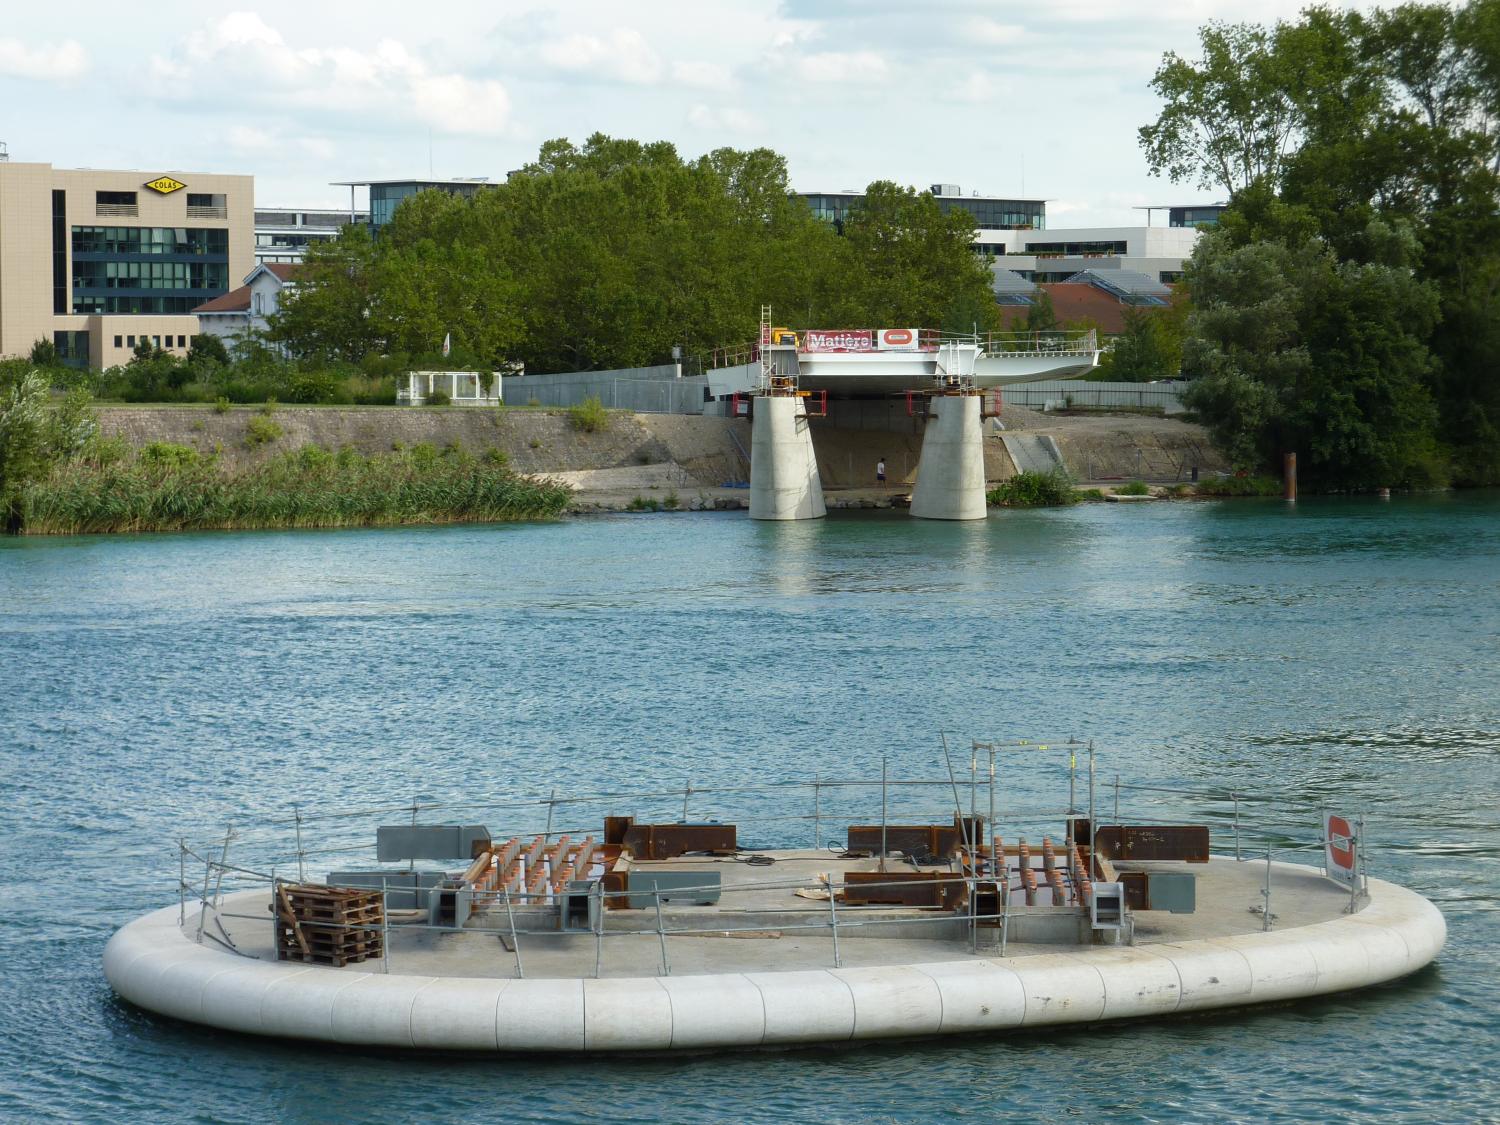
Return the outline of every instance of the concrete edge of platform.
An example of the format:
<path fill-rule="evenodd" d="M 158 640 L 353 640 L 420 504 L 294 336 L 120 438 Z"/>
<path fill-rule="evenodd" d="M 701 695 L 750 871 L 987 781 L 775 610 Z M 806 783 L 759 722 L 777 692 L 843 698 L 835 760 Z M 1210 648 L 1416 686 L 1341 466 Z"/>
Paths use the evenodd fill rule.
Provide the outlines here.
<path fill-rule="evenodd" d="M 1108 947 L 1006 959 L 985 957 L 895 966 L 601 979 L 521 979 L 415 976 L 255 961 L 191 939 L 179 926 L 176 905 L 128 922 L 110 938 L 103 955 L 104 976 L 117 995 L 141 1008 L 194 1023 L 259 1035 L 383 1047 L 503 1052 L 629 1051 L 773 1046 L 986 1031 L 1146 1017 L 1277 1002 L 1366 987 L 1399 978 L 1430 964 L 1446 943 L 1446 922 L 1432 902 L 1402 887 L 1372 878 L 1369 903 L 1356 914 L 1286 930 L 1131 947 Z"/>

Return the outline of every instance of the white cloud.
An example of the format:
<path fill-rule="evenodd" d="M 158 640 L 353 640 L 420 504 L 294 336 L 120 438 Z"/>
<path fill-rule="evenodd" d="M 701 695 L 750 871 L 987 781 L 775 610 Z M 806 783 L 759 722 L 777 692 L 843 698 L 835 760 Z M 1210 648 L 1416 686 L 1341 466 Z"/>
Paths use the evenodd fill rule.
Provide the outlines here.
<path fill-rule="evenodd" d="M 1025 30 L 1021 26 L 1012 24 L 1003 24 L 998 21 L 985 17 L 977 17 L 967 21 L 967 31 L 970 38 L 979 43 L 989 45 L 1002 45 L 1017 42 L 1025 35 Z"/>
<path fill-rule="evenodd" d="M 602 35 L 574 34 L 542 44 L 538 51 L 539 57 L 555 69 L 637 85 L 651 85 L 660 81 L 663 71 L 661 59 L 638 31 L 626 28 L 616 28 Z"/>
<path fill-rule="evenodd" d="M 713 132 L 753 133 L 762 131 L 762 122 L 754 115 L 744 110 L 732 107 L 711 107 L 697 103 L 688 110 L 686 121 L 695 128 Z"/>
<path fill-rule="evenodd" d="M 235 125 L 228 130 L 227 139 L 229 149 L 238 154 L 249 156 L 264 156 L 270 154 L 286 155 L 290 150 L 320 159 L 327 159 L 333 156 L 336 147 L 327 138 L 313 136 L 289 136 L 277 130 L 245 125 Z"/>
<path fill-rule="evenodd" d="M 435 69 L 397 40 L 385 39 L 368 52 L 350 47 L 295 47 L 254 12 L 235 12 L 190 35 L 170 55 L 152 57 L 154 88 L 165 98 L 199 99 L 205 88 L 233 90 L 237 100 L 246 107 L 260 105 L 363 115 L 375 120 L 389 116 L 403 117 L 450 134 L 497 135 L 504 132 L 510 119 L 510 98 L 502 83 Z"/>
<path fill-rule="evenodd" d="M 89 56 L 83 47 L 74 40 L 66 40 L 60 43 L 29 47 L 17 38 L 0 38 L 0 75 L 42 80 L 68 80 L 79 76 L 89 69 Z"/>
<path fill-rule="evenodd" d="M 857 51 L 853 52 L 826 52 L 803 55 L 796 63 L 796 73 L 803 81 L 830 83 L 855 83 L 879 81 L 887 77 L 889 68 L 884 57 L 874 51 Z"/>
<path fill-rule="evenodd" d="M 974 103 L 984 103 L 995 99 L 1001 92 L 1000 86 L 985 73 L 976 71 L 958 83 L 955 90 L 955 95 L 959 101 Z"/>
<path fill-rule="evenodd" d="M 671 69 L 673 81 L 677 84 L 704 89 L 719 90 L 728 90 L 734 85 L 731 69 L 727 64 L 697 61 L 695 62 L 674 62 Z"/>

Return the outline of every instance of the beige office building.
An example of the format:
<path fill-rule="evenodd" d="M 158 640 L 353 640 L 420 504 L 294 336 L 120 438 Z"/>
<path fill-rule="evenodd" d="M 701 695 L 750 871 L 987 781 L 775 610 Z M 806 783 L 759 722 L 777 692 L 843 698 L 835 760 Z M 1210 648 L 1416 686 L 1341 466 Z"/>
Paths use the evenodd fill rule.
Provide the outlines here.
<path fill-rule="evenodd" d="M 38 339 L 52 340 L 70 365 L 103 368 L 128 361 L 142 337 L 176 354 L 185 354 L 199 328 L 191 309 L 238 286 L 254 266 L 254 177 L 153 171 L 64 170 L 40 163 L 0 162 L 0 357 L 27 354 Z"/>

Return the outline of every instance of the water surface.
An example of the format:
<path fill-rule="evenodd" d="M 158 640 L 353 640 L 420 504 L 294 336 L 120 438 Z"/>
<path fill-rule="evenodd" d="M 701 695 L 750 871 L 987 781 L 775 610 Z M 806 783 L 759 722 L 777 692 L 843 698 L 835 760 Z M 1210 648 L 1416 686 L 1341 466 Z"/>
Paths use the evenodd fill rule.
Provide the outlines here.
<path fill-rule="evenodd" d="M 897 1121 L 1057 1116 L 1088 1120 L 1476 1120 L 1496 1115 L 1500 962 L 1495 941 L 1500 855 L 1500 495 L 1464 494 L 1425 498 L 1090 506 L 943 525 L 872 512 L 795 525 L 754 524 L 738 514 L 617 516 L 535 525 L 0 541 L 0 770 L 7 796 L 0 808 L 0 1117 L 18 1120 L 311 1120 L 315 1119 Z M 939 776 L 942 728 L 953 739 L 1071 736 L 1096 742 L 1105 789 L 1116 772 L 1168 788 L 1223 787 L 1368 811 L 1374 873 L 1416 887 L 1446 912 L 1451 938 L 1439 965 L 1395 986 L 1268 1011 L 1086 1030 L 781 1053 L 603 1061 L 408 1057 L 262 1041 L 160 1020 L 113 999 L 98 968 L 112 929 L 176 897 L 176 842 L 289 811 L 575 789 L 727 784 L 757 778 L 877 776 L 884 756 L 897 776 Z M 1001 806 L 1065 801 L 1060 757 L 1002 762 Z M 694 797 L 694 815 L 806 814 L 804 797 Z M 808 843 L 806 821 L 766 821 L 741 835 L 763 845 Z M 1281 841 L 1316 838 L 1313 816 L 1281 815 Z M 1222 822 L 1222 806 L 1187 796 L 1170 807 Z M 870 816 L 854 795 L 824 799 L 832 815 Z M 493 811 L 484 818 L 495 833 L 538 828 Z"/>

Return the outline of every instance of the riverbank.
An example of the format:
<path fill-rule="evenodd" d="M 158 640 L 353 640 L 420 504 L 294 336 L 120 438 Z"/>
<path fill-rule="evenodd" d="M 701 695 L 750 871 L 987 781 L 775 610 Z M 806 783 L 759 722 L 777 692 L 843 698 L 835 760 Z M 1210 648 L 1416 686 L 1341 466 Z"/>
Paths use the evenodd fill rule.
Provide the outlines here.
<path fill-rule="evenodd" d="M 353 527 L 529 520 L 554 517 L 563 511 L 571 494 L 562 485 L 517 475 L 497 459 L 477 459 L 459 452 L 442 453 L 429 446 L 367 457 L 349 449 L 333 455 L 311 445 L 253 466 L 228 469 L 186 447 L 157 443 L 133 455 L 114 459 L 84 457 L 64 464 L 22 492 L 20 532 L 29 535 L 56 535 L 207 530 Z"/>

